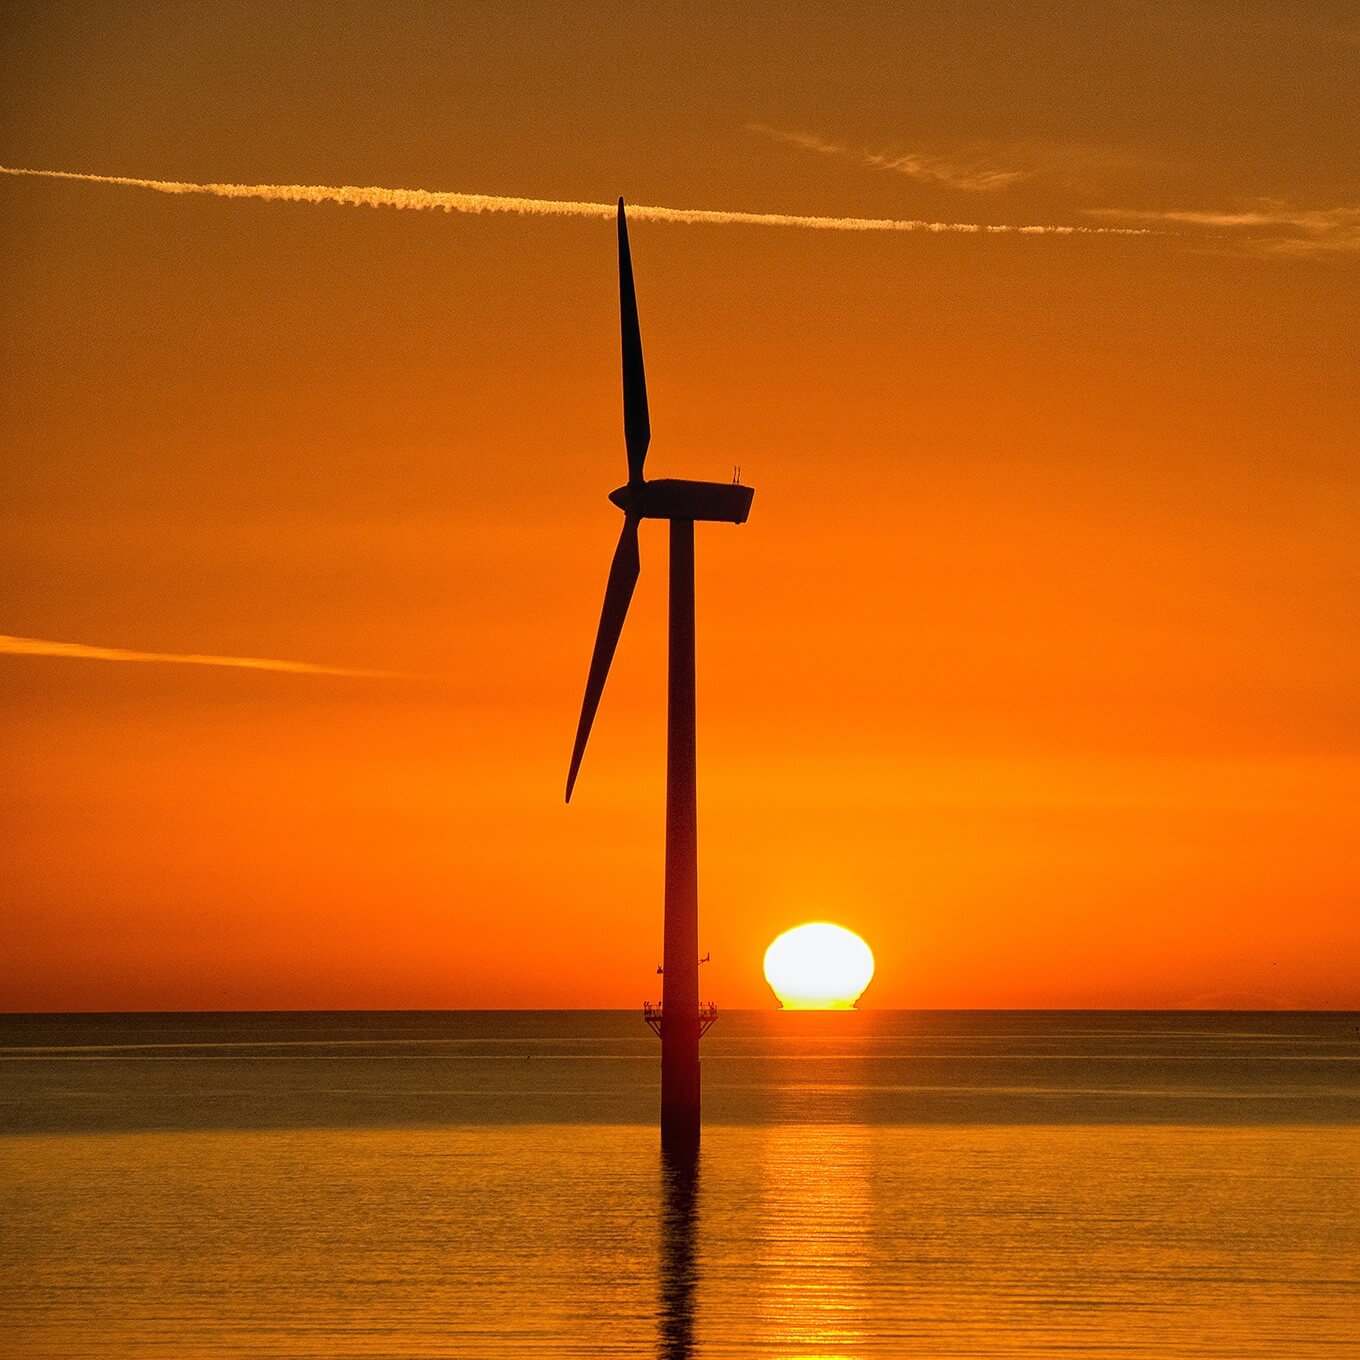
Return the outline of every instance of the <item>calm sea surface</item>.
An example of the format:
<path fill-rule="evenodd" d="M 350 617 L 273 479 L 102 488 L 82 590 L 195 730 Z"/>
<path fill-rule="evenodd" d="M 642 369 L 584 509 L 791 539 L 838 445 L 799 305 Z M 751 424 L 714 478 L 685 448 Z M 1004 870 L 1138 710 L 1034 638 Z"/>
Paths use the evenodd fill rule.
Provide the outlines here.
<path fill-rule="evenodd" d="M 1360 1015 L 1125 1013 L 726 1013 L 704 1043 L 705 1138 L 697 1166 L 662 1164 L 656 1130 L 658 1043 L 633 1013 L 479 1013 L 0 1017 L 0 1355 L 26 1357 L 851 1357 L 1360 1357 Z"/>

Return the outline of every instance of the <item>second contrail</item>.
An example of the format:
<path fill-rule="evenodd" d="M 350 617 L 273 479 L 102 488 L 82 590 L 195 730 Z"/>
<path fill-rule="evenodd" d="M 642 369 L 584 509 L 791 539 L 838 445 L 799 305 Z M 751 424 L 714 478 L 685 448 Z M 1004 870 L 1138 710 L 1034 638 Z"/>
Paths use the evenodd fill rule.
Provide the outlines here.
<path fill-rule="evenodd" d="M 274 659 L 203 654 L 163 653 L 39 639 L 13 635 L 0 635 L 0 655 L 122 662 L 136 662 L 266 670 L 298 674 L 377 678 L 400 678 L 397 673 Z"/>
<path fill-rule="evenodd" d="M 504 213 L 531 216 L 613 218 L 617 209 L 614 204 L 377 187 L 206 183 L 181 182 L 0 166 L 2 174 L 138 188 L 173 195 L 197 195 L 282 202 L 323 203 L 471 214 Z M 1041 235 L 1147 235 L 1146 229 L 1055 225 L 1000 225 L 901 219 L 816 216 L 628 205 L 631 220 L 692 224 L 765 226 L 853 232 L 902 232 Z"/>

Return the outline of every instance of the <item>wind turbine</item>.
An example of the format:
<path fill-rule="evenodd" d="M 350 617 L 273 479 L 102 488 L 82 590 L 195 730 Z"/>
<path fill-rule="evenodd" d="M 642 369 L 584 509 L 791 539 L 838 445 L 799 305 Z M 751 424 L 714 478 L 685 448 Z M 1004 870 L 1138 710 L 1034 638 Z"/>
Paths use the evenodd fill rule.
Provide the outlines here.
<path fill-rule="evenodd" d="M 625 438 L 629 480 L 608 497 L 626 516 L 609 574 L 566 785 L 568 803 L 640 570 L 638 535 L 643 518 L 670 521 L 670 548 L 666 832 L 662 1007 L 659 1027 L 662 1051 L 662 1146 L 697 1145 L 700 1123 L 699 1037 L 703 1028 L 699 1011 L 695 693 L 694 533 L 695 521 L 746 522 L 754 490 L 738 484 L 666 479 L 647 481 L 643 474 L 650 429 L 641 341 L 624 203 L 620 197 L 617 212 Z"/>

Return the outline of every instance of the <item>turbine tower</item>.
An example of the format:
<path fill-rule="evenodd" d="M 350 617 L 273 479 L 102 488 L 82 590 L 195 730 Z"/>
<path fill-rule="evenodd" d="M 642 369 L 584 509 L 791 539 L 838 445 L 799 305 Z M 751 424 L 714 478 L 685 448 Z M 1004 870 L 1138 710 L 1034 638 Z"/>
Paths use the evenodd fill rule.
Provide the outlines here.
<path fill-rule="evenodd" d="M 708 1020 L 700 1021 L 699 996 L 695 695 L 694 534 L 695 521 L 742 523 L 748 518 L 754 490 L 740 485 L 667 479 L 647 481 L 643 472 L 650 431 L 640 331 L 623 199 L 619 199 L 617 216 L 620 289 L 624 426 L 629 481 L 608 497 L 626 516 L 610 570 L 566 785 L 566 800 L 570 801 L 582 758 L 640 570 L 638 535 L 642 519 L 663 519 L 670 523 L 669 644 L 663 990 L 659 1027 L 662 1051 L 662 1147 L 697 1146 L 700 1124 L 699 1038 Z"/>

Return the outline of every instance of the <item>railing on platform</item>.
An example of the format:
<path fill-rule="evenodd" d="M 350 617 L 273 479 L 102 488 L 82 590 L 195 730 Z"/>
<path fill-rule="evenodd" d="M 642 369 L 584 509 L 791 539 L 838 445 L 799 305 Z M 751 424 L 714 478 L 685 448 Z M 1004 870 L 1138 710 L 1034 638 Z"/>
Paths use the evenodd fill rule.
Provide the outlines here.
<path fill-rule="evenodd" d="M 643 1010 L 645 1021 L 656 1035 L 660 1035 L 663 1010 L 661 1003 L 644 1002 Z M 714 1002 L 700 1004 L 698 1015 L 701 1038 L 715 1022 L 717 1018 L 717 1008 Z"/>

